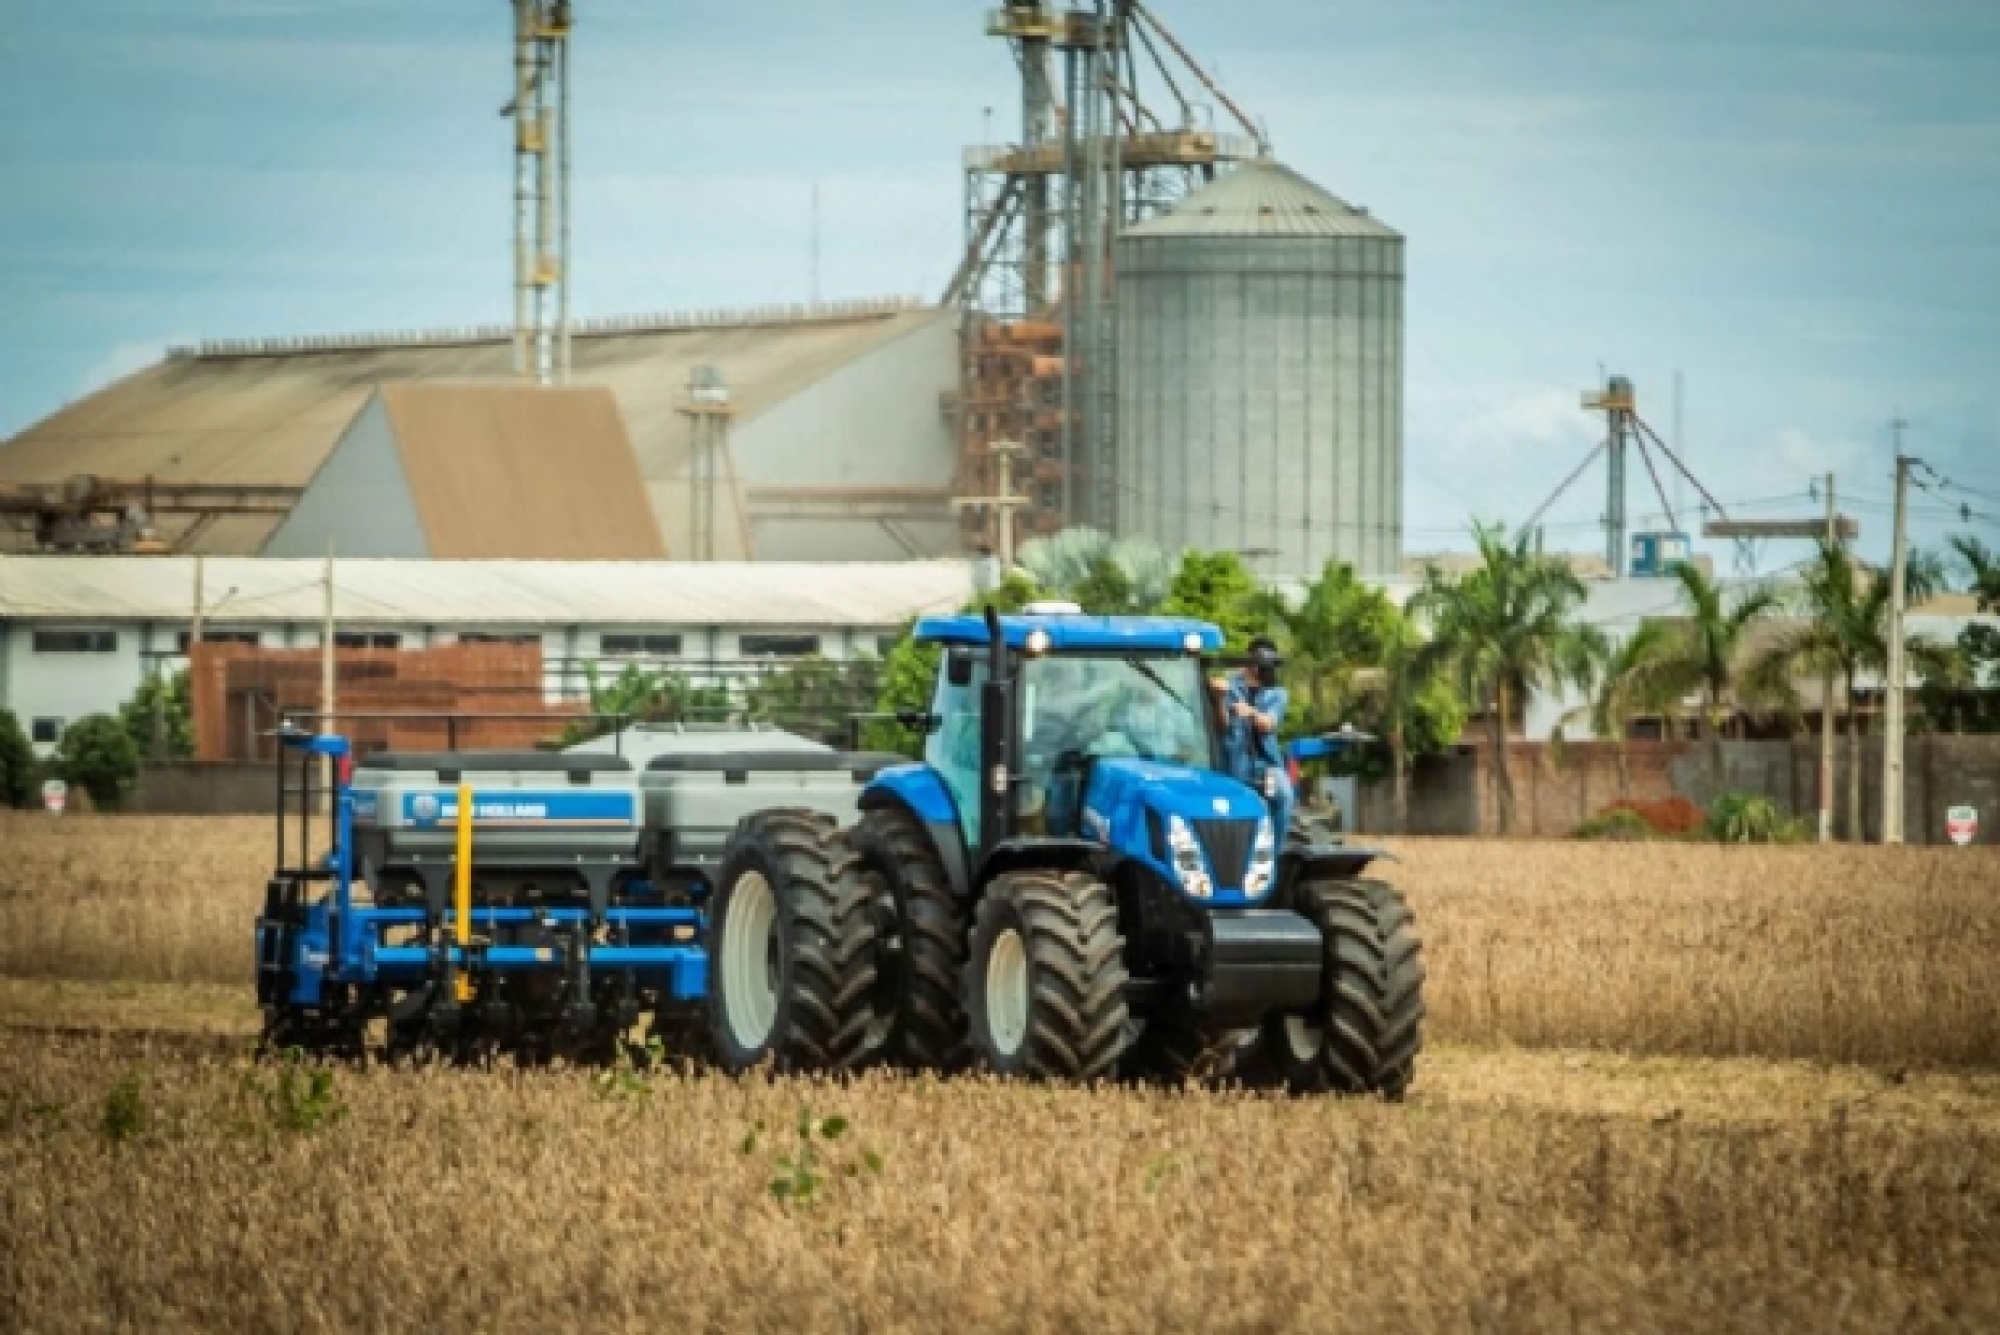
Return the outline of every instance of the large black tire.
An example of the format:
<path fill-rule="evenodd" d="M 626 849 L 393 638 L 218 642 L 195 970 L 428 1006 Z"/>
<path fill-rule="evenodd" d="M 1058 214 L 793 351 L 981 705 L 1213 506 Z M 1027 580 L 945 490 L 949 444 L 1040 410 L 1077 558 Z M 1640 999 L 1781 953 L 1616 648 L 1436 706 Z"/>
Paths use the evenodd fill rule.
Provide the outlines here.
<path fill-rule="evenodd" d="M 1125 996 L 1127 977 L 1115 902 L 1110 888 L 1087 874 L 1026 870 L 1000 875 L 988 886 L 978 906 L 965 976 L 965 1004 L 974 1054 L 994 1073 L 1054 1079 L 1091 1079 L 1114 1075 L 1126 1041 L 1128 1011 Z"/>
<path fill-rule="evenodd" d="M 946 870 L 925 826 L 905 810 L 892 808 L 867 812 L 847 836 L 868 875 L 878 881 L 877 941 L 894 945 L 893 951 L 878 954 L 876 1057 L 916 1070 L 956 1071 L 966 1065 L 970 1054 L 961 993 L 969 931 L 964 907 L 953 894 Z"/>
<path fill-rule="evenodd" d="M 779 1071 L 836 1071 L 850 1068 L 865 1057 L 875 979 L 867 890 L 858 862 L 832 819 L 811 810 L 779 809 L 752 814 L 739 822 L 719 863 L 709 921 L 710 1026 L 715 1058 L 727 1071 L 741 1071 L 768 1061 Z"/>
<path fill-rule="evenodd" d="M 1343 840 L 1331 813 L 1297 806 L 1292 811 L 1282 850 L 1283 854 L 1300 854 L 1312 848 L 1339 845 Z"/>
<path fill-rule="evenodd" d="M 1321 999 L 1313 1014 L 1267 1018 L 1254 1055 L 1244 1068 L 1247 1083 L 1281 1083 L 1299 1093 L 1330 1091 L 1350 1095 L 1372 1094 L 1399 1101 L 1411 1082 L 1421 1045 L 1424 969 L 1411 911 L 1395 887 L 1373 880 L 1310 879 L 1294 891 L 1294 905 L 1320 928 L 1326 948 Z"/>

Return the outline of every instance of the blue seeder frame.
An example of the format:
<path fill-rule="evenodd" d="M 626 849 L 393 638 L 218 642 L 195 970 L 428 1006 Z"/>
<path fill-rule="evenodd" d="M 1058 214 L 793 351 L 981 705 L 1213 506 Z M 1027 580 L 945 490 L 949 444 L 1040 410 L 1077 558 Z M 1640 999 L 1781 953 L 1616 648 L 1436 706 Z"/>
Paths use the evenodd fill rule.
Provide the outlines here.
<path fill-rule="evenodd" d="M 481 946 L 463 949 L 452 940 L 457 915 L 449 906 L 432 936 L 439 944 L 384 945 L 387 929 L 428 924 L 431 916 L 425 907 L 356 904 L 353 892 L 353 797 L 346 766 L 352 747 L 345 736 L 283 730 L 278 735 L 283 748 L 307 758 L 322 757 L 333 767 L 332 845 L 317 868 L 278 868 L 277 878 L 300 882 L 329 881 L 329 892 L 302 902 L 302 920 L 290 934 L 281 922 L 259 921 L 257 945 L 259 963 L 287 964 L 292 983 L 286 1004 L 309 1009 L 322 1005 L 327 985 L 415 987 L 455 972 L 563 972 L 573 967 L 561 947 Z M 708 956 L 704 944 L 705 915 L 698 907 L 611 905 L 602 920 L 614 938 L 627 937 L 626 928 L 695 928 L 694 941 L 663 945 L 590 944 L 587 963 L 590 976 L 628 974 L 677 1002 L 701 999 L 708 991 Z M 591 917 L 588 908 L 475 907 L 470 916 L 474 936 L 490 927 L 539 923 L 571 931 Z M 281 831 L 286 814 L 282 776 L 277 812 Z M 288 949 L 290 960 L 273 958 Z"/>

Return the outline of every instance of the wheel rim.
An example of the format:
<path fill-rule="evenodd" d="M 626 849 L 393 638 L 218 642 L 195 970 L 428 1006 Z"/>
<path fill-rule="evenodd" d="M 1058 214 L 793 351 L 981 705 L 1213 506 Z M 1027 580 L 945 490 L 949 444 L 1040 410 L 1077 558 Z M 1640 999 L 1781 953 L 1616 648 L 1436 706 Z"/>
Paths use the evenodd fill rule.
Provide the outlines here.
<path fill-rule="evenodd" d="M 722 954 L 724 999 L 730 1036 L 745 1050 L 758 1049 L 768 1042 L 777 1012 L 777 984 L 780 968 L 777 935 L 777 902 L 769 882 L 761 871 L 746 871 L 735 884 L 723 930 Z"/>
<path fill-rule="evenodd" d="M 1029 1003 L 1028 962 L 1023 940 L 1017 929 L 1007 928 L 995 939 L 988 956 L 985 985 L 986 1012 L 990 1037 L 997 1055 L 1009 1058 L 1020 1050 L 1027 1031 Z"/>
<path fill-rule="evenodd" d="M 1289 1056 L 1297 1063 L 1308 1063 L 1318 1059 L 1324 1046 L 1324 1029 L 1298 1016 L 1286 1016 L 1284 1020 L 1284 1037 Z"/>

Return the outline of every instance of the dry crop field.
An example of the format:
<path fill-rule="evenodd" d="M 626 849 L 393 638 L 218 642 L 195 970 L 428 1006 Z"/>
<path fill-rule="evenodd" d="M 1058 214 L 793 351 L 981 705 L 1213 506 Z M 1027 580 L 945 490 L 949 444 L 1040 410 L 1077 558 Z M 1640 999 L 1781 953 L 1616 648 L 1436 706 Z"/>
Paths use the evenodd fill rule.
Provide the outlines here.
<path fill-rule="evenodd" d="M 1430 960 L 1431 1045 L 1405 1105 L 868 1077 L 848 1083 L 584 1072 L 338 1070 L 327 1091 L 246 1060 L 248 930 L 269 858 L 267 821 L 0 816 L 0 1240 L 0 1329 L 663 1327 L 829 1329 L 1979 1330 L 2000 1328 L 2000 864 L 1993 850 L 1836 850 L 1404 841 L 1387 869 L 1417 906 Z M 802 1111 L 849 1124 L 816 1144 L 814 1204 L 783 1206 L 768 1190 Z"/>

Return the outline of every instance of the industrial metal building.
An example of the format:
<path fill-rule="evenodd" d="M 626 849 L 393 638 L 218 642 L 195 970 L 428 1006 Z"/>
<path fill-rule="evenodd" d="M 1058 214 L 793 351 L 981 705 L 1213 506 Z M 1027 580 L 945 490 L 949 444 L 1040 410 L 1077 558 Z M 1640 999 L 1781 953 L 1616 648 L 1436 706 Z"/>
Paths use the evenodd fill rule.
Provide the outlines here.
<path fill-rule="evenodd" d="M 950 503 L 958 456 L 941 401 L 958 381 L 957 326 L 952 312 L 899 301 L 578 322 L 573 333 L 573 385 L 606 387 L 614 398 L 667 555 L 737 560 L 888 560 L 945 555 L 959 548 L 957 519 Z M 71 523 L 41 529 L 78 532 L 102 495 L 113 527 L 142 505 L 148 479 L 178 507 L 145 516 L 149 544 L 172 552 L 247 555 L 265 551 L 284 516 L 367 409 L 378 388 L 415 380 L 521 385 L 512 373 L 511 328 L 211 343 L 189 348 L 66 407 L 0 445 L 0 507 L 15 524 L 0 527 L 0 550 L 30 548 L 48 514 Z M 694 396 L 698 368 L 720 376 L 704 382 L 711 417 L 717 395 L 726 396 L 727 439 L 708 472 L 696 467 Z M 695 552 L 697 502 L 706 500 L 713 519 L 708 551 Z M 533 479 L 518 471 L 486 479 L 490 488 L 531 488 Z M 482 452 L 461 462 L 467 476 L 506 465 Z M 561 436 L 544 442 L 549 458 L 563 458 Z M 190 500 L 175 489 L 199 483 L 202 493 Z M 80 476 L 99 480 L 94 493 L 74 483 Z M 487 526 L 506 538 L 510 526 L 496 519 Z"/>
<path fill-rule="evenodd" d="M 1273 161 L 1259 158 L 1185 198 L 1169 213 L 1126 230 L 1117 242 L 1117 532 L 1150 539 L 1170 551 L 1189 547 L 1256 554 L 1258 570 L 1280 576 L 1310 576 L 1331 559 L 1345 560 L 1366 576 L 1400 574 L 1402 519 L 1403 243 L 1399 233 Z"/>
<path fill-rule="evenodd" d="M 457 643 L 539 643 L 547 699 L 578 699 L 587 693 L 586 664 L 614 673 L 627 662 L 713 681 L 778 661 L 816 656 L 838 661 L 879 653 L 911 617 L 958 608 L 975 595 L 976 566 L 961 560 L 818 564 L 716 562 L 353 560 L 334 563 L 333 610 L 337 646 L 410 650 Z M 114 711 L 154 672 L 183 668 L 197 604 L 202 608 L 205 640 L 299 648 L 319 646 L 326 612 L 325 561 L 257 558 L 0 556 L 0 708 L 12 709 L 45 755 L 67 723 L 87 713 Z"/>
<path fill-rule="evenodd" d="M 667 555 L 615 402 L 608 389 L 398 382 L 384 385 L 372 395 L 263 548 L 269 556 L 312 556 L 335 550 L 343 557 L 392 557 L 658 560 Z"/>

